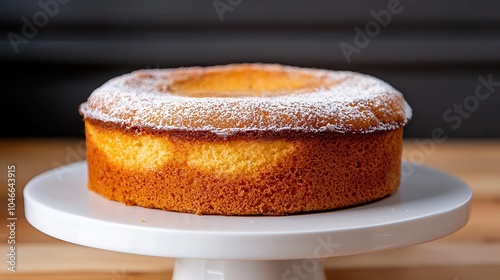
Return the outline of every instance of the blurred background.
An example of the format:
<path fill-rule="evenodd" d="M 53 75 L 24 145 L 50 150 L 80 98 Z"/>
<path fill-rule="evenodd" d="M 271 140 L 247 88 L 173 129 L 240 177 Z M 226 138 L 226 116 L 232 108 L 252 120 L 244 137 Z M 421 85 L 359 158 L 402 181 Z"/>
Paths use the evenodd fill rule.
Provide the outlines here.
<path fill-rule="evenodd" d="M 274 1 L 270 0 L 108 0 L 29 0 L 0 0 L 0 60 L 2 68 L 0 99 L 0 182 L 8 182 L 6 169 L 14 165 L 17 191 L 16 209 L 19 274 L 14 275 L 5 268 L 0 269 L 0 279 L 170 279 L 173 266 L 172 259 L 127 254 L 90 248 L 57 240 L 35 229 L 23 217 L 23 188 L 31 178 L 52 168 L 59 175 L 70 171 L 66 164 L 85 159 L 85 143 L 82 119 L 77 108 L 98 87 L 113 77 L 143 68 L 163 68 L 248 62 L 277 63 L 290 65 L 362 72 L 383 79 L 403 93 L 414 110 L 414 119 L 405 129 L 404 160 L 454 174 L 470 186 L 474 195 L 470 221 L 464 229 L 448 237 L 425 244 L 383 252 L 342 257 L 325 262 L 328 279 L 411 279 L 498 280 L 500 273 L 500 187 L 500 1 L 486 0 L 469 1 L 391 0 L 301 0 Z M 11 235 L 4 223 L 0 228 L 0 252 L 8 252 L 6 240 Z M 0 205 L 6 205 L 12 191 L 0 187 Z M 0 209 L 0 219 L 7 223 L 8 210 Z M 444 137 L 454 139 L 445 143 L 438 138 Z"/>
<path fill-rule="evenodd" d="M 86 100 L 93 90 L 112 77 L 142 68 L 162 68 L 247 62 L 279 63 L 298 66 L 357 71 L 381 78 L 402 92 L 414 110 L 414 119 L 405 131 L 407 137 L 430 138 L 434 129 L 441 128 L 449 138 L 500 138 L 500 1 L 412 1 L 408 0 L 394 1 L 305 1 L 225 0 L 203 1 L 105 1 L 89 0 L 85 1 L 53 0 L 27 1 L 1 0 L 0 5 L 0 58 L 3 70 L 0 118 L 3 127 L 0 137 L 83 137 L 83 123 L 77 111 L 78 105 Z"/>

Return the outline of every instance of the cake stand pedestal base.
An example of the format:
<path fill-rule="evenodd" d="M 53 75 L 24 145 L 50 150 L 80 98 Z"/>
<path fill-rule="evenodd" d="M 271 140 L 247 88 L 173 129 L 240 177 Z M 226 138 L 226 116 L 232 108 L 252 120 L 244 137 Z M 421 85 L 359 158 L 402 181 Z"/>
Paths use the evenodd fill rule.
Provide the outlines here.
<path fill-rule="evenodd" d="M 200 280 L 230 279 L 249 280 L 260 279 L 258 280 L 295 279 L 326 280 L 322 262 L 315 259 L 293 260 L 255 261 L 221 260 L 176 259 L 172 280 L 191 280 L 195 279 Z"/>

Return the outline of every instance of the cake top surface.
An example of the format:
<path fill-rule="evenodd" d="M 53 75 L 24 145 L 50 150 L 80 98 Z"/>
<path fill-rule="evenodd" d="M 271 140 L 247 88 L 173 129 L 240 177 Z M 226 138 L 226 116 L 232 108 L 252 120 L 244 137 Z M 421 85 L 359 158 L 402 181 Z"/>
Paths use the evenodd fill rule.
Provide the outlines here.
<path fill-rule="evenodd" d="M 140 70 L 114 78 L 95 90 L 88 99 L 79 109 L 84 119 L 91 119 L 116 124 L 123 128 L 145 128 L 159 130 L 180 130 L 209 131 L 219 134 L 226 135 L 237 132 L 270 130 L 277 131 L 286 130 L 310 132 L 367 133 L 397 129 L 407 124 L 413 112 L 401 93 L 386 83 L 374 77 L 353 72 L 324 70 L 269 64 L 232 64 L 222 66 Z"/>

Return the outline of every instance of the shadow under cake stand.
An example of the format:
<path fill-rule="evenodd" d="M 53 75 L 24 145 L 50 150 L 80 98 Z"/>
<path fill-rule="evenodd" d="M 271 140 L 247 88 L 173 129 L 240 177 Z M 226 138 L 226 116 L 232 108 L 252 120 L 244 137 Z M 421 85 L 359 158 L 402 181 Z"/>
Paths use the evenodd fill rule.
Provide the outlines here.
<path fill-rule="evenodd" d="M 350 208 L 326 212 L 285 216 L 226 216 L 206 215 L 200 216 L 125 205 L 103 198 L 87 189 L 87 171 L 86 162 L 78 162 L 40 174 L 28 183 L 24 191 L 26 218 L 31 225 L 49 235 L 68 242 L 101 249 L 153 256 L 176 258 L 173 274 L 173 280 L 223 279 L 227 280 L 268 279 L 326 279 L 322 263 L 324 258 L 377 251 L 408 246 L 425 242 L 449 235 L 462 227 L 467 223 L 472 192 L 464 183 L 453 177 L 429 168 L 403 163 L 403 181 L 398 191 L 393 195 L 372 203 Z"/>

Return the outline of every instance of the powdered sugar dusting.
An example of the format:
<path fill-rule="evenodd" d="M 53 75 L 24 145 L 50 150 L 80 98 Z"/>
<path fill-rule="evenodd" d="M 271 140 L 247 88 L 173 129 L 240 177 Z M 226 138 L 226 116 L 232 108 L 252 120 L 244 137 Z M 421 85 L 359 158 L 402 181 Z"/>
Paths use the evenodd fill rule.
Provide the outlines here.
<path fill-rule="evenodd" d="M 87 101 L 80 106 L 80 112 L 86 118 L 119 124 L 124 128 L 143 127 L 161 130 L 181 130 L 210 131 L 222 136 L 228 136 L 235 132 L 265 130 L 290 130 L 310 132 L 329 131 L 339 133 L 366 133 L 378 131 L 394 130 L 403 126 L 411 119 L 412 111 L 400 92 L 381 80 L 362 74 L 344 71 L 332 71 L 307 69 L 285 66 L 257 64 L 251 67 L 263 67 L 270 70 L 279 69 L 289 71 L 302 71 L 324 78 L 333 85 L 285 95 L 271 95 L 264 97 L 189 97 L 171 93 L 165 90 L 165 86 L 172 82 L 170 75 L 175 69 L 141 70 L 115 78 L 94 91 Z M 181 69 L 183 71 L 201 71 L 199 67 Z M 237 65 L 217 66 L 222 69 L 238 66 Z"/>

